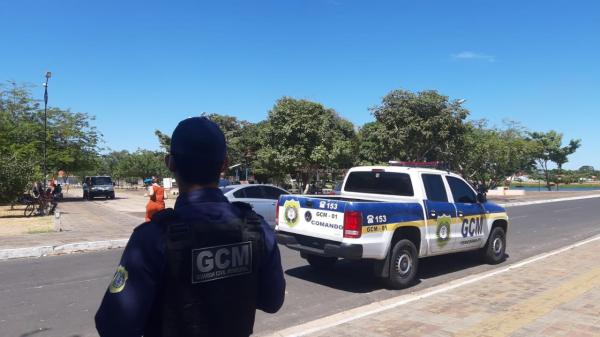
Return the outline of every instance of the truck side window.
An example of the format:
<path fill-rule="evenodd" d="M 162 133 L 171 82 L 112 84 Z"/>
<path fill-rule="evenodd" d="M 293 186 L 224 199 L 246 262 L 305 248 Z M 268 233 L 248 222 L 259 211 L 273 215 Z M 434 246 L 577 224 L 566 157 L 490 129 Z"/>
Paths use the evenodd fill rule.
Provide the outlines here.
<path fill-rule="evenodd" d="M 447 180 L 449 184 L 455 202 L 464 203 L 476 203 L 477 201 L 476 195 L 473 191 L 465 182 L 460 179 L 450 176 L 446 176 Z"/>
<path fill-rule="evenodd" d="M 448 202 L 448 198 L 444 184 L 441 176 L 437 174 L 423 174 L 422 178 L 428 200 L 432 201 L 441 202 Z"/>

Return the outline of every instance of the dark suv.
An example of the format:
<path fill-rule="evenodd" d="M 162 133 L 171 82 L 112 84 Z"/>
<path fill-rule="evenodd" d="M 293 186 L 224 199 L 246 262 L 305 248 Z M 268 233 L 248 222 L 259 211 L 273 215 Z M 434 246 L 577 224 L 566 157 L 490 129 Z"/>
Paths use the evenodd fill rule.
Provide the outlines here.
<path fill-rule="evenodd" d="M 115 198 L 114 185 L 111 177 L 107 176 L 92 176 L 88 177 L 84 177 L 83 186 L 83 198 L 90 200 L 96 197 L 103 197 L 113 199 Z"/>

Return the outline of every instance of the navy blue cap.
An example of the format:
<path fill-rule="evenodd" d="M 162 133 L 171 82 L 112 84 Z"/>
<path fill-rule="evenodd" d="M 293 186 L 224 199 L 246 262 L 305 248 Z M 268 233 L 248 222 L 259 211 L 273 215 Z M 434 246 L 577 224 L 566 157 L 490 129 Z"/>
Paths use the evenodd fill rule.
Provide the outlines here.
<path fill-rule="evenodd" d="M 170 151 L 175 161 L 176 169 L 179 174 L 181 179 L 189 183 L 197 183 L 201 184 L 210 183 L 218 180 L 222 167 L 226 157 L 226 141 L 223 133 L 217 124 L 205 117 L 191 117 L 180 122 L 173 132 L 171 140 L 171 147 Z"/>

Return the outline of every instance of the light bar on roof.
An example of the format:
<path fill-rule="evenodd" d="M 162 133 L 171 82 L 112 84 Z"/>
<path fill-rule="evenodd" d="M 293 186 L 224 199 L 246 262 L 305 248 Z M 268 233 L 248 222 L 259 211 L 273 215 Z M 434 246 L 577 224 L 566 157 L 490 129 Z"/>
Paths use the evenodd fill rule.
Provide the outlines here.
<path fill-rule="evenodd" d="M 389 165 L 393 166 L 410 167 L 432 168 L 438 169 L 445 168 L 446 166 L 445 162 L 437 161 L 424 162 L 408 161 L 389 161 Z"/>

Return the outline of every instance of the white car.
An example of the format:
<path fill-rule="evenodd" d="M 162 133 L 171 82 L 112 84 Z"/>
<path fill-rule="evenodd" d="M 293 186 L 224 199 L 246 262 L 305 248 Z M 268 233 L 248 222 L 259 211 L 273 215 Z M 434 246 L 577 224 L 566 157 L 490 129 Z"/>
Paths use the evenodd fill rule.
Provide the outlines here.
<path fill-rule="evenodd" d="M 248 185 L 231 185 L 221 188 L 224 194 L 230 202 L 244 202 L 250 204 L 257 213 L 264 217 L 264 218 L 271 227 L 275 227 L 275 213 L 278 200 L 280 196 L 289 194 L 289 192 L 280 188 L 271 185 L 257 184 L 252 184 Z"/>

